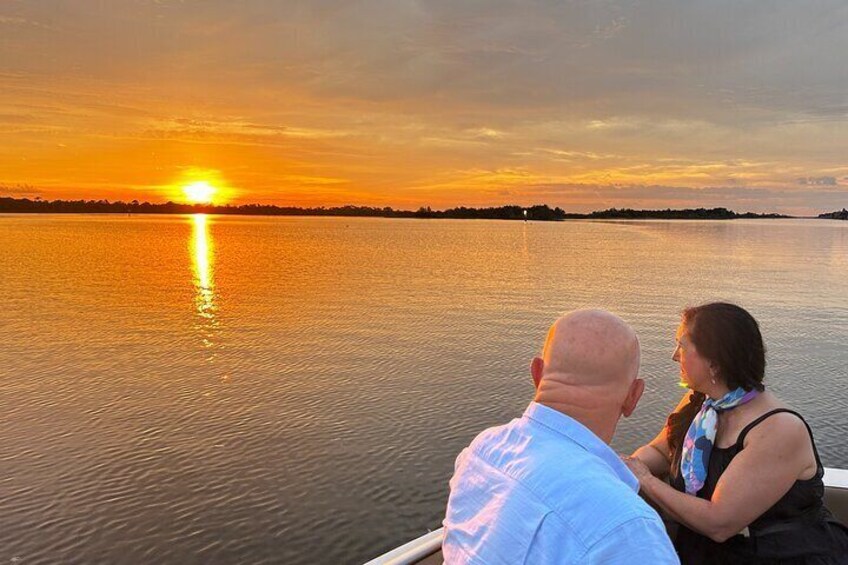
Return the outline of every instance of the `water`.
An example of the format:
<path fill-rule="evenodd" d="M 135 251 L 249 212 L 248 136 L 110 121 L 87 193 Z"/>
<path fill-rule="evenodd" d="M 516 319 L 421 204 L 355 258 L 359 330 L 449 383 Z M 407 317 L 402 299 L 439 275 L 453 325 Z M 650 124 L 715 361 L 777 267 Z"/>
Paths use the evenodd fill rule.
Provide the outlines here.
<path fill-rule="evenodd" d="M 318 218 L 0 216 L 0 562 L 357 563 L 440 525 L 454 456 L 481 429 L 519 415 L 533 394 L 527 363 L 537 353 L 550 322 L 560 313 L 577 307 L 599 306 L 618 312 L 640 332 L 647 391 L 634 416 L 620 424 L 614 447 L 627 452 L 653 436 L 681 395 L 671 352 L 680 309 L 713 298 L 740 302 L 758 317 L 769 349 L 766 384 L 809 418 L 826 465 L 848 467 L 846 367 L 848 362 L 848 222 L 801 220 L 709 222 L 584 222 L 546 223 Z"/>

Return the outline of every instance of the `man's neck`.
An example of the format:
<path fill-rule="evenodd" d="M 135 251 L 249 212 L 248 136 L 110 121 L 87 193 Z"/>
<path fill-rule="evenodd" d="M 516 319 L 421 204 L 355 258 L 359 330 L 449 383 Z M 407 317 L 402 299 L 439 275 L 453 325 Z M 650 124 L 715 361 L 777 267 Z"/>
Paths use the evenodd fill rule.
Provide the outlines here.
<path fill-rule="evenodd" d="M 554 398 L 541 393 L 536 394 L 535 401 L 570 417 L 583 425 L 608 445 L 612 442 L 618 418 L 612 417 L 608 414 L 609 410 L 603 406 L 593 402 L 589 402 L 578 397 L 574 399 Z"/>

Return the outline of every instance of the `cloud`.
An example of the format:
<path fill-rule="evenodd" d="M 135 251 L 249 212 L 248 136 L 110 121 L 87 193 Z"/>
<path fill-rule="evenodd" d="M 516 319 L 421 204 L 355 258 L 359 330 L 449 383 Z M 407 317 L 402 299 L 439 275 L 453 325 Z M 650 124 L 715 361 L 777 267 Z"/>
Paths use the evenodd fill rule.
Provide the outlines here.
<path fill-rule="evenodd" d="M 9 183 L 7 184 L 0 181 L 0 196 L 7 196 L 24 197 L 37 195 L 38 193 L 35 187 L 25 184 Z"/>
<path fill-rule="evenodd" d="M 802 6 L 789 0 L 749 6 L 726 0 L 710 5 L 665 1 L 647 4 L 631 0 L 587 5 L 583 3 L 498 1 L 481 4 L 466 2 L 422 2 L 378 0 L 295 3 L 242 2 L 238 5 L 188 2 L 95 5 L 79 0 L 57 6 L 23 3 L 5 18 L 10 22 L 64 22 L 63 29 L 52 35 L 50 57 L 28 56 L 14 66 L 66 75 L 72 69 L 105 79 L 135 76 L 202 83 L 218 80 L 244 86 L 267 85 L 301 89 L 313 96 L 399 103 L 438 95 L 442 111 L 482 104 L 519 111 L 545 107 L 654 116 L 671 112 L 716 120 L 732 106 L 829 114 L 845 107 L 841 53 L 848 51 L 848 38 L 834 22 L 846 20 L 846 5 L 836 0 Z M 13 45 L 22 52 L 44 52 L 44 37 L 13 31 Z"/>
<path fill-rule="evenodd" d="M 830 176 L 823 176 L 821 177 L 808 177 L 798 178 L 796 182 L 800 185 L 809 186 L 837 186 L 837 178 Z"/>
<path fill-rule="evenodd" d="M 27 20 L 18 17 L 0 16 L 0 25 L 25 25 L 28 23 Z"/>
<path fill-rule="evenodd" d="M 300 127 L 295 127 L 278 124 L 268 124 L 256 123 L 239 116 L 227 117 L 218 116 L 214 118 L 185 118 L 155 119 L 150 121 L 149 133 L 154 136 L 161 135 L 176 135 L 200 137 L 216 136 L 222 138 L 233 137 L 248 138 L 261 138 L 277 137 L 311 139 L 322 139 L 344 137 L 349 136 L 353 132 L 343 130 Z"/>
<path fill-rule="evenodd" d="M 37 21 L 15 16 L 8 16 L 0 15 L 0 26 L 17 26 L 35 28 L 41 28 L 49 30 L 52 29 L 56 29 L 53 26 Z"/>

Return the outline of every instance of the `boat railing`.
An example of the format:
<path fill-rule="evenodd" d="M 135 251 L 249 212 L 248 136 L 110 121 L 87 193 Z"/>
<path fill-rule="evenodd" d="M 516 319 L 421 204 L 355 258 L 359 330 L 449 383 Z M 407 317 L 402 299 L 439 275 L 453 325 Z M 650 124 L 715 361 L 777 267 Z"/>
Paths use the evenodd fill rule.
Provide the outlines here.
<path fill-rule="evenodd" d="M 440 550 L 444 532 L 444 528 L 439 528 L 390 551 L 366 563 L 365 565 L 407 565 L 416 563 Z"/>

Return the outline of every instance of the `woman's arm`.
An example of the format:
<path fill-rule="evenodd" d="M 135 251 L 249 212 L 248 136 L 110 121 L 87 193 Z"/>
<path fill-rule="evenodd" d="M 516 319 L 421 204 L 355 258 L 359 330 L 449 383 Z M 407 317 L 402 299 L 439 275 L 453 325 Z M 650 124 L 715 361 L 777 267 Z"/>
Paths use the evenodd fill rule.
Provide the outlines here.
<path fill-rule="evenodd" d="M 666 430 L 664 428 L 651 442 L 638 448 L 631 456 L 639 460 L 646 465 L 652 475 L 656 477 L 663 478 L 669 474 L 670 461 Z"/>
<path fill-rule="evenodd" d="M 776 414 L 752 429 L 746 438 L 744 448 L 733 459 L 720 478 L 710 501 L 680 492 L 652 475 L 648 467 L 639 461 L 629 460 L 628 464 L 639 480 L 644 494 L 675 519 L 689 528 L 721 543 L 741 531 L 779 500 L 809 467 L 812 454 L 808 433 L 802 421 L 789 414 Z"/>
<path fill-rule="evenodd" d="M 631 456 L 638 459 L 644 463 L 653 475 L 660 478 L 664 478 L 669 474 L 670 462 L 670 450 L 668 442 L 668 428 L 664 427 L 655 438 L 648 443 L 638 448 Z M 689 398 L 690 394 L 688 391 L 671 413 L 676 413 L 689 404 Z"/>

